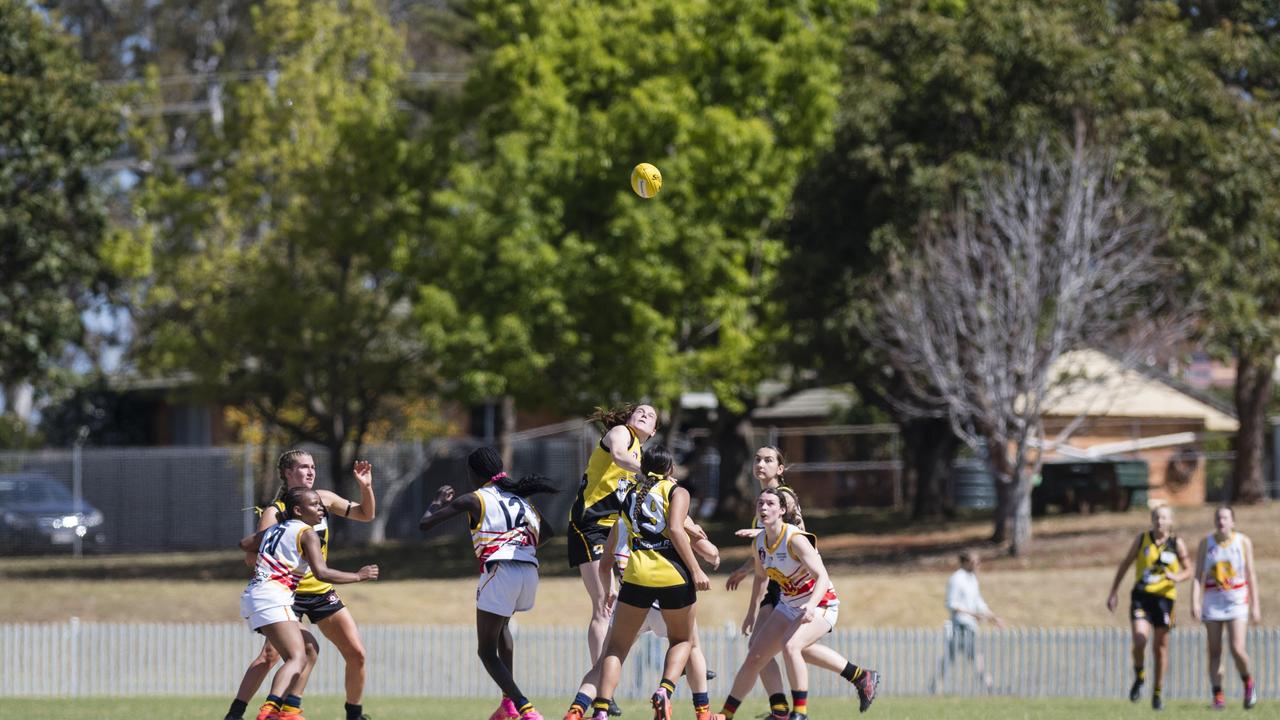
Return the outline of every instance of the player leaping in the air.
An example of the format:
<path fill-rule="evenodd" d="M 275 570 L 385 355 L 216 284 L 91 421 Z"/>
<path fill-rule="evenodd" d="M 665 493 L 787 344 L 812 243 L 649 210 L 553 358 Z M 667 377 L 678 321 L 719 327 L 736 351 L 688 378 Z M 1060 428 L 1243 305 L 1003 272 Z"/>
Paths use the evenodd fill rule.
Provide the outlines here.
<path fill-rule="evenodd" d="M 468 455 L 468 468 L 476 490 L 456 497 L 451 486 L 443 486 L 420 520 L 419 528 L 425 532 L 458 515 L 467 514 L 475 552 L 483 570 L 478 583 L 476 617 L 479 655 L 486 670 L 504 694 L 490 720 L 543 720 L 541 716 L 517 685 L 513 677 L 513 641 L 508 624 L 514 613 L 533 609 L 538 581 L 537 547 L 551 536 L 552 530 L 528 499 L 533 494 L 557 491 L 544 476 L 533 474 L 514 480 L 504 470 L 500 455 L 493 448 L 483 447 Z"/>

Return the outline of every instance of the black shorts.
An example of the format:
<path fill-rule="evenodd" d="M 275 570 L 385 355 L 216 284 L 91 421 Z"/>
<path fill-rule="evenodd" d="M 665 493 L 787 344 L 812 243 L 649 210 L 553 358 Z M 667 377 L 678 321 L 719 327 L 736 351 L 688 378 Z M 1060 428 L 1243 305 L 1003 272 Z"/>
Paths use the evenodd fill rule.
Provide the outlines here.
<path fill-rule="evenodd" d="M 604 545 L 607 541 L 611 527 L 593 524 L 584 528 L 580 527 L 571 520 L 568 529 L 568 559 L 570 568 L 575 568 L 582 564 L 600 559 L 604 552 Z"/>
<path fill-rule="evenodd" d="M 334 590 L 331 589 L 323 593 L 317 594 L 296 594 L 293 609 L 294 613 L 300 618 L 306 616 L 312 624 L 318 623 L 342 610 L 345 606 Z"/>
<path fill-rule="evenodd" d="M 777 606 L 780 601 L 780 585 L 775 581 L 769 580 L 767 586 L 766 592 L 758 607 L 762 608 L 767 607 L 773 608 Z"/>
<path fill-rule="evenodd" d="M 618 601 L 639 608 L 649 608 L 656 602 L 659 608 L 665 610 L 672 610 L 679 609 L 693 605 L 696 601 L 696 588 L 690 583 L 666 587 L 650 587 L 623 582 L 617 597 Z"/>
<path fill-rule="evenodd" d="M 1174 616 L 1173 612 L 1174 600 L 1169 598 L 1153 595 L 1135 588 L 1131 594 L 1131 620 L 1144 620 L 1150 623 L 1153 627 L 1162 628 L 1172 628 L 1174 624 Z"/>

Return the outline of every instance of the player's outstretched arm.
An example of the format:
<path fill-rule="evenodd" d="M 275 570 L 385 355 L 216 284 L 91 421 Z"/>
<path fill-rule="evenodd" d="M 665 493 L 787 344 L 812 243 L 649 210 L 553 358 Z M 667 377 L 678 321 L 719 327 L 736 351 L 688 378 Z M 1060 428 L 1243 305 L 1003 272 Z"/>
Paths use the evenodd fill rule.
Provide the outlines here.
<path fill-rule="evenodd" d="M 473 491 L 456 497 L 451 486 L 445 485 L 439 489 L 436 500 L 430 504 L 420 519 L 419 526 L 421 531 L 426 532 L 456 516 L 467 513 L 472 519 L 479 518 L 481 511 L 480 502 Z"/>
<path fill-rule="evenodd" d="M 360 501 L 354 501 L 344 498 L 330 491 L 321 489 L 317 490 L 328 513 L 361 522 L 371 522 L 376 516 L 376 502 L 372 485 L 372 466 L 368 461 L 360 460 L 354 464 L 353 471 L 360 489 Z"/>

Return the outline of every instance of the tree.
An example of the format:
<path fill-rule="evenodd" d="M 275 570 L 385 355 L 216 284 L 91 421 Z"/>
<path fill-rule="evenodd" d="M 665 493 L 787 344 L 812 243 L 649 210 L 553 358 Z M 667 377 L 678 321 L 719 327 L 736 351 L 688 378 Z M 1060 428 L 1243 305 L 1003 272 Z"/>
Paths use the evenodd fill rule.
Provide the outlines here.
<path fill-rule="evenodd" d="M 916 243 L 915 228 L 922 217 L 940 218 L 958 190 L 973 188 L 976 178 L 997 168 L 1012 147 L 1069 127 L 1074 110 L 1090 102 L 1088 84 L 1105 64 L 1093 39 L 1107 31 L 1096 4 L 1040 2 L 1032 13 L 1023 2 L 1008 0 L 978 3 L 907 0 L 880 4 L 879 13 L 853 23 L 843 68 L 842 108 L 833 146 L 799 181 L 787 227 L 786 312 L 797 362 L 808 362 L 825 382 L 855 384 L 861 397 L 887 412 L 901 428 L 909 498 L 915 517 L 931 517 L 951 510 L 945 482 L 958 444 L 940 405 L 931 416 L 901 413 L 901 399 L 918 408 L 925 398 L 911 396 L 911 385 L 890 364 L 879 343 L 876 311 L 882 281 L 894 252 L 910 252 Z"/>
<path fill-rule="evenodd" d="M 481 49 L 450 132 L 447 188 L 433 196 L 432 236 L 440 240 L 422 275 L 431 278 L 419 301 L 419 314 L 433 337 L 452 329 L 464 392 L 474 397 L 512 396 L 522 404 L 579 412 L 618 400 L 647 398 L 659 404 L 674 403 L 685 389 L 714 389 L 726 418 L 746 413 L 757 381 L 772 369 L 771 349 L 780 338 L 774 295 L 782 246 L 776 232 L 796 176 L 830 138 L 834 118 L 838 52 L 842 28 L 864 3 L 683 2 L 572 3 L 573 12 L 550 0 L 490 0 L 472 4 Z M 631 168 L 641 160 L 657 164 L 666 178 L 662 193 L 648 202 L 634 196 L 627 185 Z"/>
<path fill-rule="evenodd" d="M 834 147 L 800 182 L 791 229 L 789 318 L 802 347 L 829 347 L 829 379 L 858 382 L 863 397 L 895 398 L 903 386 L 874 349 L 877 282 L 893 254 L 914 247 L 913 229 L 921 217 L 941 217 L 957 192 L 969 192 L 1011 149 L 1043 135 L 1067 134 L 1083 116 L 1096 144 L 1116 148 L 1119 171 L 1137 192 L 1166 210 L 1169 239 L 1164 251 L 1180 265 L 1179 288 L 1202 295 L 1204 340 L 1222 355 L 1242 357 L 1239 389 L 1241 424 L 1237 487 L 1260 493 L 1259 455 L 1264 403 L 1244 400 L 1270 396 L 1263 369 L 1274 364 L 1277 331 L 1280 246 L 1275 240 L 1276 170 L 1274 137 L 1277 29 L 1257 3 L 1017 2 L 1002 0 L 980 3 L 903 0 L 881 4 L 880 13 L 853 26 L 844 76 L 847 89 Z"/>
<path fill-rule="evenodd" d="M 1031 535 L 1031 479 L 1040 469 L 1040 449 L 1046 441 L 1041 415 L 1057 392 L 1071 385 L 1071 377 L 1059 377 L 1060 361 L 1068 351 L 1083 348 L 1121 348 L 1126 359 L 1148 355 L 1162 304 L 1154 291 L 1163 275 L 1155 253 L 1163 234 L 1124 186 L 1112 178 L 1109 159 L 1088 156 L 1081 133 L 1069 160 L 1054 160 L 1045 144 L 1024 153 L 1007 173 L 982 180 L 978 200 L 971 206 L 961 203 L 940 226 L 924 225 L 918 260 L 901 256 L 891 271 L 879 313 L 883 341 L 892 364 L 913 384 L 909 397 L 925 400 L 906 411 L 928 417 L 942 407 L 956 434 L 989 461 L 999 495 L 996 536 L 1010 535 L 1012 555 L 1028 551 Z"/>
<path fill-rule="evenodd" d="M 10 400 L 17 385 L 30 384 L 46 390 L 58 384 L 68 347 L 80 343 L 84 335 L 82 313 L 94 299 L 111 288 L 114 277 L 102 257 L 109 253 L 109 241 L 96 168 L 118 143 L 118 115 L 93 78 L 93 70 L 78 58 L 72 40 L 24 1 L 1 0 L 0 9 L 0 132 L 0 391 L 8 391 Z"/>
<path fill-rule="evenodd" d="M 417 283 L 404 272 L 407 257 L 428 247 L 415 232 L 428 158 L 411 152 L 407 119 L 397 104 L 404 74 L 403 47 L 373 0 L 306 2 L 274 0 L 255 9 L 252 46 L 262 48 L 254 74 L 228 91 L 221 123 L 207 117 L 199 122 L 193 163 L 177 167 L 164 161 L 164 127 L 150 127 L 162 140 L 149 146 L 158 171 L 143 180 L 137 234 L 154 255 L 155 279 L 144 283 L 138 299 L 139 359 L 150 370 L 194 372 L 197 393 L 242 406 L 270 424 L 286 429 L 295 439 L 320 444 L 329 450 L 331 476 L 340 488 L 350 481 L 349 467 L 388 400 L 430 390 L 437 369 L 410 310 Z"/>
<path fill-rule="evenodd" d="M 1267 431 L 1266 407 L 1272 396 L 1274 370 L 1280 350 L 1280 200 L 1274 190 L 1280 183 L 1280 144 L 1277 140 L 1276 117 L 1280 115 L 1280 30 L 1273 5 L 1255 2 L 1179 3 L 1177 8 L 1149 9 L 1136 23 L 1133 45 L 1140 52 L 1148 93 L 1129 87 L 1134 112 L 1144 123 L 1129 126 L 1133 137 L 1144 141 L 1146 152 L 1133 169 L 1175 189 L 1168 202 L 1174 222 L 1170 240 L 1189 284 L 1204 298 L 1203 339 L 1219 356 L 1236 359 L 1235 405 L 1240 422 L 1230 500 L 1250 504 L 1266 497 L 1262 454 Z M 1165 50 L 1177 46 L 1176 56 Z"/>

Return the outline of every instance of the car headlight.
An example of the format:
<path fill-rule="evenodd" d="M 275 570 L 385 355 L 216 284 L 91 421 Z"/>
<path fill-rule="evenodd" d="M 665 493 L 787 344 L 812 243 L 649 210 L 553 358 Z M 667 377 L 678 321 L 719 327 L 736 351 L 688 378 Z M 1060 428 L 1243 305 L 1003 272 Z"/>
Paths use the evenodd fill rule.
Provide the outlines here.
<path fill-rule="evenodd" d="M 83 517 L 82 524 L 87 527 L 95 527 L 102 524 L 104 520 L 102 513 L 99 510 L 95 510 Z"/>

